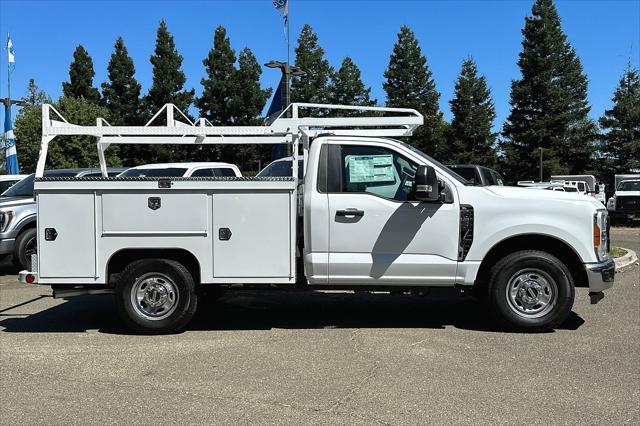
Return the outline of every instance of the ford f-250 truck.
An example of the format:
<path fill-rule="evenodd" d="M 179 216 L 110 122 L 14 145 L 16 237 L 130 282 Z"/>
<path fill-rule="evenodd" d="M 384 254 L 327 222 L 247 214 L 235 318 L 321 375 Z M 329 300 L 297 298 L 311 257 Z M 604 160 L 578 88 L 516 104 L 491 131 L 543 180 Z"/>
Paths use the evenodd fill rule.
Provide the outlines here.
<path fill-rule="evenodd" d="M 20 272 L 22 282 L 52 286 L 56 298 L 89 293 L 114 293 L 119 314 L 129 327 L 141 333 L 170 333 L 184 328 L 196 311 L 199 288 L 258 286 L 318 290 L 335 289 L 421 292 L 426 287 L 449 287 L 472 291 L 488 303 L 493 313 L 508 326 L 526 331 L 557 327 L 566 319 L 574 304 L 575 286 L 588 286 L 593 304 L 614 281 L 614 264 L 608 254 L 608 215 L 601 203 L 588 196 L 510 187 L 475 187 L 426 154 L 391 137 L 409 136 L 424 120 L 417 111 L 409 109 L 293 104 L 269 126 L 239 127 L 213 127 L 204 120 L 177 123 L 173 104 L 160 111 L 166 114 L 166 125 L 137 127 L 109 127 L 99 120 L 96 126 L 74 126 L 65 122 L 49 104 L 43 107 L 43 137 L 35 187 L 38 206 L 38 251 L 33 260 L 34 270 Z M 209 144 L 288 143 L 295 159 L 301 145 L 305 174 L 300 177 L 295 163 L 290 177 L 128 178 L 42 178 L 48 146 L 57 135 L 95 135 L 102 168 L 106 146 L 117 143 Z M 335 116 L 356 111 L 357 116 Z"/>

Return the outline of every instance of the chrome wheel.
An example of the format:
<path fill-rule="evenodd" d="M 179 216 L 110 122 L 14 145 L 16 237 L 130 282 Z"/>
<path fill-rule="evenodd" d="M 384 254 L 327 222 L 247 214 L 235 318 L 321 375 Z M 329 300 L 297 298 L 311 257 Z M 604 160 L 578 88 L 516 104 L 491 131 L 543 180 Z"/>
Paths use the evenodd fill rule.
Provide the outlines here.
<path fill-rule="evenodd" d="M 517 314 L 526 318 L 538 318 L 544 316 L 553 309 L 556 304 L 558 291 L 556 283 L 548 274 L 538 269 L 527 269 L 516 272 L 510 279 L 506 288 L 506 295 L 509 307 Z"/>
<path fill-rule="evenodd" d="M 137 313 L 146 318 L 152 320 L 161 320 L 171 315 L 176 309 L 178 302 L 178 292 L 177 287 L 171 278 L 163 274 L 152 272 L 143 275 L 137 279 L 131 289 L 131 303 Z"/>

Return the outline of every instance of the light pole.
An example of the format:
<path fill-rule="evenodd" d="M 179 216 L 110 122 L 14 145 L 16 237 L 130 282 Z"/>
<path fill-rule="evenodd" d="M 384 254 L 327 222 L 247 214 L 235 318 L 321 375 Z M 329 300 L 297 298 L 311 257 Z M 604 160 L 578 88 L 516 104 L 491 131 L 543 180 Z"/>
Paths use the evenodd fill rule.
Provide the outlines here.
<path fill-rule="evenodd" d="M 283 94 L 282 105 L 284 110 L 289 106 L 290 102 L 290 85 L 292 76 L 300 76 L 305 74 L 294 66 L 290 66 L 288 62 L 276 61 L 277 60 L 272 60 L 264 64 L 265 67 L 270 68 L 276 68 L 281 70 L 284 79 L 280 81 L 285 83 L 285 89 Z"/>
<path fill-rule="evenodd" d="M 541 147 L 539 147 L 539 181 L 542 182 L 543 182 L 543 148 Z"/>

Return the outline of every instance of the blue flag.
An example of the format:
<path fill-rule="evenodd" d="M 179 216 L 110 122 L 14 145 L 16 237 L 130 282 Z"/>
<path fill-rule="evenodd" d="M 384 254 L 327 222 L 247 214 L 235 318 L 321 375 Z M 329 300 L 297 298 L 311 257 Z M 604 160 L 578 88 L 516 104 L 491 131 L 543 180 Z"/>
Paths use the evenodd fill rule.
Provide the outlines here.
<path fill-rule="evenodd" d="M 4 141 L 6 153 L 6 168 L 8 174 L 18 174 L 19 170 L 16 147 L 15 142 L 15 138 L 12 126 L 10 107 L 5 106 L 4 138 Z"/>
<path fill-rule="evenodd" d="M 275 8 L 283 15 L 285 23 L 287 22 L 288 18 L 288 0 L 272 0 L 272 2 Z"/>

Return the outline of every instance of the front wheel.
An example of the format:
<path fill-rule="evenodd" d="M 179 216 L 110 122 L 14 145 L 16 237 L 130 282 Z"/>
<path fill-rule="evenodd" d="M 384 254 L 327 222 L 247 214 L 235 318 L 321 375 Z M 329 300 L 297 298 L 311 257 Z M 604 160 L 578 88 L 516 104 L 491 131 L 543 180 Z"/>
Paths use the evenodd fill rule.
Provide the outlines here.
<path fill-rule="evenodd" d="M 144 259 L 132 263 L 124 270 L 116 285 L 116 304 L 121 318 L 130 329 L 143 334 L 162 334 L 178 332 L 186 326 L 193 316 L 197 307 L 197 298 L 194 281 L 188 270 L 181 263 L 167 259 Z"/>
<path fill-rule="evenodd" d="M 492 310 L 503 323 L 511 328 L 527 331 L 535 331 L 555 328 L 565 321 L 572 309 L 575 293 L 573 281 L 570 272 L 564 264 L 554 256 L 546 252 L 530 250 L 513 253 L 505 257 L 492 268 L 488 291 L 488 297 Z"/>
<path fill-rule="evenodd" d="M 37 233 L 36 228 L 29 228 L 24 231 L 16 238 L 13 258 L 15 266 L 31 271 L 32 264 L 31 260 L 31 256 L 37 253 Z"/>

